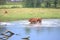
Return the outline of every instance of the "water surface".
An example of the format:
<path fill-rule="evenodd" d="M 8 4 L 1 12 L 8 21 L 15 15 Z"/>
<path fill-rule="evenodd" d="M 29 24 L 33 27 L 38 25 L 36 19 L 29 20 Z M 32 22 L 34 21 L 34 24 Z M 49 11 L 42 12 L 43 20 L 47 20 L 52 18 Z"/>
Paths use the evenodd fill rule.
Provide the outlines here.
<path fill-rule="evenodd" d="M 30 38 L 28 39 L 33 40 L 60 40 L 60 19 L 43 19 L 42 22 L 42 24 L 29 24 L 28 20 L 22 20 L 18 21 L 6 22 L 0 22 L 0 33 L 2 33 L 6 31 L 7 30 L 8 30 L 14 33 L 15 34 L 8 39 L 9 40 L 23 40 L 21 39 L 27 36 L 30 36 Z M 19 35 L 14 35 L 17 34 Z"/>

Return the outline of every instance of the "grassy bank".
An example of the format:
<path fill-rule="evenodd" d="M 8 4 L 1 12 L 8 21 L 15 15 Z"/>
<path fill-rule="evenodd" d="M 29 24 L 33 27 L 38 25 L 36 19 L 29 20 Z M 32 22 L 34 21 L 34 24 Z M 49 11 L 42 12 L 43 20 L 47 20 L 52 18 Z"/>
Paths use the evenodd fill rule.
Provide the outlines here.
<path fill-rule="evenodd" d="M 24 19 L 28 19 L 33 17 L 46 18 L 60 18 L 60 9 L 56 9 L 48 8 L 14 8 L 12 9 L 0 9 L 0 21 L 6 21 L 17 20 Z M 9 12 L 6 14 L 5 14 L 4 10 L 5 12 L 5 10 Z"/>

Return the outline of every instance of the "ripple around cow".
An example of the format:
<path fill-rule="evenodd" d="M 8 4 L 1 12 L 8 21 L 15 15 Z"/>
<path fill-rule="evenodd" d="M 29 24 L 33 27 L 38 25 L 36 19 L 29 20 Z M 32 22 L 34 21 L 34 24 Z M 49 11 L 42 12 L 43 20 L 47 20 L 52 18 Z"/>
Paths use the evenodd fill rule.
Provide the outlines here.
<path fill-rule="evenodd" d="M 13 25 L 24 27 L 59 27 L 60 25 L 60 19 L 43 19 L 41 24 L 39 23 L 33 24 L 29 24 L 31 23 L 27 20 L 14 21 L 10 22 L 0 22 L 0 25 L 6 25 L 9 26 L 7 25 L 13 26 L 11 25 L 15 26 Z"/>

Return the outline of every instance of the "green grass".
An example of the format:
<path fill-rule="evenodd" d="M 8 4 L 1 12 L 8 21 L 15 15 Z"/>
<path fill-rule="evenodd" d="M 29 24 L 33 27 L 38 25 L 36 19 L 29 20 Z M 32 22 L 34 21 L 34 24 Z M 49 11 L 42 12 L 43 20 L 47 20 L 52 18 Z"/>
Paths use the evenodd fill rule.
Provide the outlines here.
<path fill-rule="evenodd" d="M 21 5 L 0 5 L 0 9 L 4 9 L 8 8 L 6 9 L 11 8 L 15 6 L 21 8 L 23 6 Z"/>
<path fill-rule="evenodd" d="M 0 21 L 10 21 L 17 20 L 28 19 L 33 17 L 42 18 L 60 18 L 60 9 L 56 9 L 48 8 L 15 8 L 13 9 L 0 9 Z M 9 12 L 6 14 L 4 12 L 6 10 Z"/>

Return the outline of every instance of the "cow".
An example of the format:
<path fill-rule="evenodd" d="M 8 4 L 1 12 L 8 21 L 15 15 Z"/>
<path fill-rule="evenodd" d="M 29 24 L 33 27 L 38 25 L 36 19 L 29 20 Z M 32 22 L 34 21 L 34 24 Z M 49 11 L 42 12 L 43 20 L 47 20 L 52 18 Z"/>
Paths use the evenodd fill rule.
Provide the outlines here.
<path fill-rule="evenodd" d="M 31 24 L 41 23 L 42 21 L 42 19 L 40 18 L 30 18 L 29 21 Z"/>

